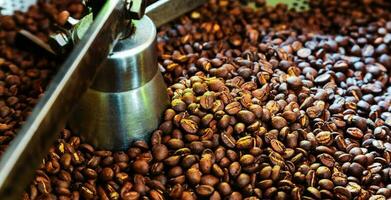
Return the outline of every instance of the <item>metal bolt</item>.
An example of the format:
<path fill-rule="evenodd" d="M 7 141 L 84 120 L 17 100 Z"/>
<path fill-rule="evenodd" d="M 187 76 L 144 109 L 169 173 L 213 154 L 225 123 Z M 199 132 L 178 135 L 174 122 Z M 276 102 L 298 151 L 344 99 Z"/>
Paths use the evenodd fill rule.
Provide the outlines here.
<path fill-rule="evenodd" d="M 57 34 L 51 35 L 49 41 L 50 45 L 55 52 L 59 54 L 63 54 L 67 51 L 69 47 L 70 49 L 71 43 L 67 34 L 63 33 L 59 33 Z"/>
<path fill-rule="evenodd" d="M 141 19 L 144 15 L 146 7 L 146 1 L 142 0 L 128 0 L 126 1 L 127 5 L 127 9 L 129 12 L 129 16 L 131 19 L 135 19 L 137 20 Z"/>

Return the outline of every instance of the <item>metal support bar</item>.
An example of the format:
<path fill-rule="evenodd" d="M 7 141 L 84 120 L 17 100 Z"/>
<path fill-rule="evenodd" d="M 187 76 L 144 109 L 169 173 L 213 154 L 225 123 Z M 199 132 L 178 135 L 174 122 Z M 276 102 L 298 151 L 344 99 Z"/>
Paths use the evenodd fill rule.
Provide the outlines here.
<path fill-rule="evenodd" d="M 198 7 L 207 2 L 207 0 L 160 0 L 155 3 L 147 7 L 146 11 L 146 15 L 151 18 L 154 23 L 155 23 L 156 27 L 159 27 L 164 24 L 169 22 L 190 11 Z"/>

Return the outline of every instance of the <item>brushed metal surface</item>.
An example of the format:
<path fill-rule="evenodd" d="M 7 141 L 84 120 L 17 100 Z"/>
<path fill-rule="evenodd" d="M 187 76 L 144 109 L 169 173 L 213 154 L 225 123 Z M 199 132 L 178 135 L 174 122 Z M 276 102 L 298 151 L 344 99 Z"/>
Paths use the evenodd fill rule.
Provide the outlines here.
<path fill-rule="evenodd" d="M 156 36 L 157 32 L 153 22 L 151 21 L 149 17 L 145 16 L 140 20 L 134 20 L 135 32 L 132 36 L 117 43 L 112 52 L 108 57 L 106 61 L 102 64 L 101 69 L 98 73 L 91 87 L 95 90 L 105 92 L 121 92 L 140 87 L 150 81 L 155 75 L 158 70 L 157 65 L 157 58 L 155 44 Z"/>
<path fill-rule="evenodd" d="M 147 83 L 141 87 L 124 92 L 112 93 L 102 92 L 90 89 L 84 95 L 69 121 L 69 125 L 73 131 L 80 133 L 85 140 L 89 143 L 100 149 L 126 150 L 134 140 L 144 140 L 148 141 L 151 132 L 155 130 L 158 126 L 163 112 L 168 104 L 168 98 L 164 81 L 160 72 L 156 72 L 155 76 Z"/>
<path fill-rule="evenodd" d="M 136 30 L 133 36 L 117 43 L 112 53 L 102 65 L 100 70 L 97 75 L 92 86 L 83 96 L 69 120 L 69 125 L 72 130 L 79 134 L 89 143 L 99 148 L 115 150 L 126 150 L 134 140 L 141 139 L 147 140 L 151 132 L 157 128 L 163 112 L 168 104 L 168 97 L 166 91 L 166 87 L 162 76 L 157 67 L 156 42 L 156 29 L 152 21 L 146 16 L 135 23 Z"/>

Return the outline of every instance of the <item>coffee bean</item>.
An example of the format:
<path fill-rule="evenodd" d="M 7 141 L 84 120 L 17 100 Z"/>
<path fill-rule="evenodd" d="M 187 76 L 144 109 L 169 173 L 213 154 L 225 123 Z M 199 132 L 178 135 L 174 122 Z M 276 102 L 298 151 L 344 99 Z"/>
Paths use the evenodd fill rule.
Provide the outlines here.
<path fill-rule="evenodd" d="M 272 173 L 272 168 L 271 166 L 267 166 L 263 168 L 260 172 L 260 177 L 261 179 L 265 179 L 269 178 Z"/>
<path fill-rule="evenodd" d="M 228 199 L 231 200 L 242 200 L 242 198 L 243 198 L 241 193 L 234 191 L 236 192 L 234 192 L 230 195 Z"/>
<path fill-rule="evenodd" d="M 272 151 L 269 155 L 269 158 L 272 163 L 276 165 L 278 165 L 282 167 L 286 166 L 285 165 L 285 162 L 282 156 L 276 152 Z"/>
<path fill-rule="evenodd" d="M 249 124 L 253 123 L 256 118 L 255 114 L 250 111 L 246 110 L 242 110 L 238 112 L 237 115 L 240 121 L 245 122 L 243 123 Z"/>
<path fill-rule="evenodd" d="M 141 159 L 137 160 L 133 163 L 133 170 L 137 173 L 142 174 L 144 175 L 148 173 L 149 169 L 149 165 L 145 160 Z"/>
<path fill-rule="evenodd" d="M 272 117 L 272 124 L 274 128 L 279 129 L 283 128 L 283 127 L 287 126 L 287 122 L 283 117 L 277 116 L 276 117 Z"/>
<path fill-rule="evenodd" d="M 299 88 L 303 85 L 302 81 L 299 77 L 295 76 L 291 76 L 287 78 L 287 82 L 290 87 L 294 89 L 298 89 Z"/>
<path fill-rule="evenodd" d="M 349 182 L 347 186 L 346 187 L 346 188 L 351 194 L 355 196 L 359 194 L 361 189 L 361 186 L 358 184 L 354 182 Z"/>
<path fill-rule="evenodd" d="M 194 168 L 190 168 L 186 173 L 186 177 L 188 180 L 190 184 L 192 184 L 197 185 L 201 180 L 201 173 L 198 169 Z"/>
<path fill-rule="evenodd" d="M 206 196 L 210 196 L 214 191 L 214 188 L 212 186 L 206 185 L 199 185 L 196 189 L 197 194 L 204 197 Z"/>
<path fill-rule="evenodd" d="M 219 179 L 216 177 L 212 175 L 206 175 L 202 176 L 200 184 L 203 185 L 209 185 L 213 187 L 219 183 Z"/>
<path fill-rule="evenodd" d="M 297 55 L 301 58 L 306 58 L 312 54 L 310 53 L 312 53 L 310 49 L 306 48 L 301 48 L 297 53 Z"/>
<path fill-rule="evenodd" d="M 165 159 L 169 156 L 168 148 L 164 145 L 163 144 L 160 144 L 156 145 L 152 148 L 154 160 L 155 158 L 157 161 L 161 161 Z"/>
<path fill-rule="evenodd" d="M 200 102 L 201 107 L 207 110 L 212 108 L 213 107 L 214 99 L 215 101 L 214 93 L 210 92 L 206 92 L 202 97 L 201 95 Z"/>
<path fill-rule="evenodd" d="M 316 77 L 314 81 L 316 84 L 320 84 L 321 85 L 325 84 L 330 81 L 331 77 L 331 75 L 327 73 L 323 73 L 325 74 L 322 74 Z"/>
<path fill-rule="evenodd" d="M 332 179 L 334 184 L 340 186 L 345 186 L 347 183 L 347 177 L 344 173 L 340 172 L 334 172 L 332 175 Z"/>
<path fill-rule="evenodd" d="M 322 155 L 321 153 L 318 157 L 322 164 L 323 164 L 328 167 L 333 167 L 335 163 L 335 162 L 334 158 L 331 155 L 324 153 Z"/>
<path fill-rule="evenodd" d="M 225 110 L 228 114 L 233 115 L 237 114 L 240 110 L 241 111 L 242 108 L 240 103 L 238 102 L 233 102 L 231 103 L 227 105 L 226 104 Z"/>
<path fill-rule="evenodd" d="M 350 174 L 352 174 L 354 176 L 358 177 L 362 175 L 362 173 L 364 170 L 363 166 L 360 165 L 360 164 L 353 162 L 355 163 L 353 163 L 349 166 L 349 170 L 348 170 Z"/>
<path fill-rule="evenodd" d="M 326 179 L 331 177 L 331 172 L 329 168 L 324 166 L 320 166 L 322 167 L 319 167 L 316 171 L 317 176 L 321 178 L 326 178 Z"/>
<path fill-rule="evenodd" d="M 322 189 L 329 190 L 333 189 L 334 185 L 332 181 L 328 179 L 322 179 L 320 180 L 319 181 L 319 185 Z"/>
<path fill-rule="evenodd" d="M 348 134 L 354 138 L 359 139 L 361 139 L 363 136 L 363 134 L 361 130 L 357 128 L 348 128 L 346 132 L 348 133 L 346 134 Z"/>
<path fill-rule="evenodd" d="M 308 187 L 307 190 L 310 194 L 311 195 L 315 198 L 317 199 L 321 199 L 321 194 L 319 190 L 313 187 Z"/>
<path fill-rule="evenodd" d="M 234 177 L 236 177 L 240 174 L 241 170 L 241 165 L 237 162 L 232 162 L 234 163 L 230 164 L 229 169 L 229 174 Z"/>
<path fill-rule="evenodd" d="M 240 188 L 242 188 L 249 184 L 250 182 L 250 176 L 244 173 L 243 173 L 239 175 L 236 180 L 237 184 Z"/>
<path fill-rule="evenodd" d="M 351 194 L 348 189 L 347 189 L 344 187 L 338 186 L 334 188 L 334 192 L 336 197 L 342 199 L 349 199 L 351 198 Z"/>
<path fill-rule="evenodd" d="M 150 142 L 137 141 L 126 152 L 97 150 L 69 131 L 63 131 L 57 144 L 51 148 L 29 191 L 24 195 L 25 199 L 97 199 L 220 199 L 385 199 L 390 197 L 389 182 L 391 172 L 387 165 L 391 160 L 390 145 L 388 140 L 390 120 L 389 69 L 391 58 L 388 54 L 391 40 L 391 17 L 388 2 L 383 0 L 353 2 L 309 1 L 310 9 L 304 13 L 292 10 L 283 5 L 268 8 L 263 0 L 254 1 L 259 10 L 266 10 L 267 14 L 242 5 L 245 1 L 213 1 L 177 20 L 160 28 L 157 38 L 157 47 L 159 67 L 166 82 L 171 103 L 164 113 L 162 121 L 150 137 Z M 61 13 L 56 9 L 68 8 L 59 3 L 41 3 L 24 12 L 16 12 L 13 17 L 0 16 L 0 38 L 2 42 L 0 49 L 0 98 L 0 132 L 1 153 L 13 138 L 37 101 L 60 63 L 13 49 L 17 30 L 26 29 L 47 41 L 46 33 L 52 32 L 52 21 L 61 25 L 68 16 L 81 15 L 85 8 L 78 2 L 67 3 L 69 10 Z"/>
<path fill-rule="evenodd" d="M 221 139 L 224 144 L 228 147 L 230 148 L 234 148 L 236 144 L 236 141 L 234 137 L 231 137 L 233 136 L 225 132 L 224 131 L 221 135 Z"/>
<path fill-rule="evenodd" d="M 206 173 L 210 173 L 211 169 L 212 169 L 213 163 L 210 157 L 203 157 L 202 159 L 201 157 L 200 164 L 200 168 L 201 172 Z"/>
<path fill-rule="evenodd" d="M 226 182 L 221 182 L 220 184 L 219 182 L 218 189 L 218 190 L 222 196 L 229 196 L 227 195 L 231 194 L 232 190 L 230 184 L 229 184 Z"/>
<path fill-rule="evenodd" d="M 238 140 L 237 140 L 236 144 L 236 148 L 241 149 L 249 149 L 253 147 L 254 143 L 254 141 L 252 137 L 250 136 L 246 136 L 244 137 L 243 137 Z"/>
<path fill-rule="evenodd" d="M 191 120 L 187 119 L 182 119 L 180 123 L 182 128 L 187 132 L 192 134 L 197 133 L 198 129 L 198 127 L 197 123 Z"/>
<path fill-rule="evenodd" d="M 272 149 L 278 153 L 283 154 L 285 150 L 285 147 L 283 143 L 275 139 L 272 139 L 270 142 Z"/>
<path fill-rule="evenodd" d="M 239 161 L 242 166 L 246 166 L 250 165 L 255 161 L 255 157 L 253 155 L 249 154 L 246 154 L 242 156 Z"/>

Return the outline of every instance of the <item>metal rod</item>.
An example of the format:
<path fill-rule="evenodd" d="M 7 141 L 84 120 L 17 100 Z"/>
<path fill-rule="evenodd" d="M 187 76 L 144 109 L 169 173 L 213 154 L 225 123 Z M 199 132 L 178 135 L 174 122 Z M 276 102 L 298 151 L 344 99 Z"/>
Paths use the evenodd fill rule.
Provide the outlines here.
<path fill-rule="evenodd" d="M 161 25 L 165 24 L 186 13 L 198 7 L 207 2 L 207 0 L 160 0 L 155 3 L 147 7 L 146 11 L 146 15 L 151 18 L 154 23 L 155 23 L 156 27 L 160 27 Z"/>
<path fill-rule="evenodd" d="M 22 48 L 28 46 L 28 48 L 31 48 L 31 46 L 36 47 L 38 47 L 34 49 L 41 51 L 43 51 L 43 53 L 45 53 L 55 58 L 56 54 L 49 45 L 41 40 L 41 39 L 34 35 L 30 32 L 26 30 L 23 29 L 19 31 L 18 30 L 17 35 L 18 39 L 22 41 L 20 42 L 24 44 L 19 44 Z M 26 42 L 27 41 L 33 44 L 26 45 L 24 42 Z"/>
<path fill-rule="evenodd" d="M 100 64 L 107 56 L 110 52 L 120 32 L 121 23 L 119 19 L 123 19 L 125 9 L 124 0 L 108 0 L 88 31 L 62 66 L 50 84 L 44 96 L 35 107 L 32 114 L 12 142 L 0 161 L 0 195 L 1 199 L 19 199 L 26 187 L 30 184 L 33 177 L 35 169 L 39 166 L 46 154 L 49 148 L 58 137 L 58 133 L 65 127 L 66 120 L 74 104 L 87 89 L 89 87 Z"/>

